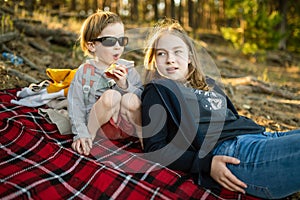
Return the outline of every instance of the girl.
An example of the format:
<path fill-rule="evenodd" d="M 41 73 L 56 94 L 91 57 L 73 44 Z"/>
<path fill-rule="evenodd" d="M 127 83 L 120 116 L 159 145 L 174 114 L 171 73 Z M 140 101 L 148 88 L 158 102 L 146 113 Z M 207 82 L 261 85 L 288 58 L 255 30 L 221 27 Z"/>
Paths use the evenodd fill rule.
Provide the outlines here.
<path fill-rule="evenodd" d="M 84 53 L 92 58 L 83 63 L 77 70 L 68 92 L 69 114 L 70 119 L 74 136 L 74 141 L 71 147 L 80 154 L 89 155 L 93 141 L 97 133 L 112 139 L 120 139 L 135 134 L 141 135 L 141 107 L 140 97 L 142 90 L 142 85 L 139 74 L 134 68 L 133 62 L 128 61 L 120 58 L 129 39 L 124 34 L 124 26 L 119 16 L 114 13 L 99 10 L 87 18 L 82 26 L 80 36 L 80 45 Z M 105 72 L 113 63 L 115 68 L 111 70 L 109 74 Z"/>
<path fill-rule="evenodd" d="M 250 119 L 239 115 L 231 102 L 215 81 L 204 75 L 200 67 L 203 60 L 199 60 L 193 43 L 184 30 L 176 21 L 166 19 L 157 24 L 148 37 L 144 62 L 147 71 L 146 80 L 147 84 L 142 95 L 142 117 L 144 150 L 148 158 L 168 166 L 173 169 L 185 171 L 191 174 L 199 184 L 207 188 L 218 189 L 222 186 L 230 190 L 249 194 L 263 198 L 282 198 L 300 190 L 300 144 L 300 130 L 273 133 L 265 132 L 265 128 L 260 126 Z"/>

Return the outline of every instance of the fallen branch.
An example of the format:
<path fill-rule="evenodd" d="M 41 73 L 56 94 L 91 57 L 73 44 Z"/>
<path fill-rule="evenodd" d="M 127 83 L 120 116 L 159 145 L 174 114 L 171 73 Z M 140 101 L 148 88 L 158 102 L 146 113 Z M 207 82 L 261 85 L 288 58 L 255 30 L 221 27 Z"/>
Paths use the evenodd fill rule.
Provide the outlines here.
<path fill-rule="evenodd" d="M 287 104 L 295 106 L 300 106 L 300 100 L 293 100 L 281 99 L 275 98 L 277 99 L 273 98 L 268 98 L 268 101 L 277 103 L 282 104 Z"/>
<path fill-rule="evenodd" d="M 45 73 L 45 70 L 37 66 L 27 58 L 25 56 L 17 55 L 18 56 L 23 59 L 24 63 L 28 65 L 29 65 L 30 68 L 38 71 L 41 72 Z M 10 50 L 7 46 L 3 44 L 2 47 L 2 49 L 10 53 L 14 53 L 14 52 Z"/>
<path fill-rule="evenodd" d="M 29 65 L 31 69 L 34 69 L 40 72 L 44 72 L 45 74 L 45 70 L 40 67 L 39 67 L 32 62 L 27 58 L 24 56 L 20 56 L 24 61 L 25 64 Z"/>
<path fill-rule="evenodd" d="M 49 51 L 45 48 L 41 46 L 36 42 L 32 41 L 29 41 L 29 45 L 38 50 L 39 51 L 43 52 L 47 52 Z"/>
<path fill-rule="evenodd" d="M 8 6 L 3 6 L 3 5 L 0 7 L 0 10 L 4 12 L 5 13 L 7 13 L 11 15 L 14 15 L 14 10 L 10 8 L 6 7 Z M 3 3 L 2 1 L 1 4 L 3 4 Z"/>
<path fill-rule="evenodd" d="M 3 43 L 8 42 L 15 39 L 19 36 L 19 33 L 17 32 L 7 32 L 9 33 L 1 34 L 0 37 L 0 43 Z"/>
<path fill-rule="evenodd" d="M 14 26 L 21 32 L 28 36 L 35 37 L 40 36 L 44 38 L 48 38 L 49 41 L 58 44 L 62 46 L 70 46 L 74 44 L 77 38 L 77 35 L 71 32 L 66 31 L 62 29 L 49 29 L 45 26 L 41 25 L 33 25 L 25 23 L 21 21 L 15 20 L 14 22 Z"/>
<path fill-rule="evenodd" d="M 285 91 L 278 88 L 275 88 L 268 84 L 262 81 L 258 80 L 254 77 L 250 76 L 245 76 L 247 77 L 233 78 L 223 79 L 223 82 L 232 86 L 240 86 L 242 85 L 247 86 L 245 85 L 251 86 L 251 90 L 254 92 L 260 92 L 268 94 L 274 95 L 285 98 L 295 100 L 299 100 L 300 98 L 300 96 L 298 96 L 288 91 Z"/>
<path fill-rule="evenodd" d="M 19 77 L 21 79 L 30 83 L 39 83 L 39 81 L 33 77 L 31 76 L 26 74 L 19 71 L 6 66 L 5 69 L 6 69 L 8 74 L 10 75 Z"/>

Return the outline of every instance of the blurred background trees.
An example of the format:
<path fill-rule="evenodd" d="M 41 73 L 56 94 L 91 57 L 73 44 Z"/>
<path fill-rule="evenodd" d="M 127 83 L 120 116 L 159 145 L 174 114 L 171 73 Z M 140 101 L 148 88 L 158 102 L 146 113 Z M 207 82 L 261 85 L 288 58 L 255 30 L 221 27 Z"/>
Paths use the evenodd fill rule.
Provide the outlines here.
<path fill-rule="evenodd" d="M 34 12 L 43 12 L 52 15 L 56 15 L 63 18 L 72 17 L 81 20 L 93 12 L 98 8 L 112 11 L 118 13 L 127 24 L 133 24 L 141 26 L 150 26 L 152 23 L 165 16 L 174 18 L 180 21 L 189 33 L 197 39 L 201 39 L 201 32 L 219 34 L 227 40 L 229 40 L 236 48 L 241 50 L 245 54 L 254 54 L 268 50 L 285 50 L 296 53 L 300 52 L 300 0 L 195 0 L 95 0 L 1 0 L 1 5 L 16 9 L 15 5 L 26 10 L 29 17 Z"/>

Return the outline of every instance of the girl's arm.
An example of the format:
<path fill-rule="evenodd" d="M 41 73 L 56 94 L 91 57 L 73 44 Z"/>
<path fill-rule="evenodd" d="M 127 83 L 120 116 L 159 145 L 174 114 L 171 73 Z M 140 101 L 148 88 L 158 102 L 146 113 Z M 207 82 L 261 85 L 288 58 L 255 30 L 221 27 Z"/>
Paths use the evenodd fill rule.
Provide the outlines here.
<path fill-rule="evenodd" d="M 197 173 L 198 165 L 198 153 L 190 148 L 189 149 L 190 144 L 186 143 L 184 138 L 178 136 L 178 128 L 172 119 L 171 114 L 167 108 L 164 101 L 159 94 L 154 85 L 150 84 L 146 87 L 142 97 L 142 116 L 143 134 L 144 150 L 147 154 L 146 155 L 147 158 L 160 163 L 173 169 L 178 170 L 194 173 Z M 177 134 L 177 138 L 175 137 Z"/>
<path fill-rule="evenodd" d="M 245 188 L 247 188 L 247 186 L 244 182 L 240 181 L 237 177 L 233 175 L 229 169 L 227 168 L 226 164 L 239 164 L 240 162 L 239 160 L 233 157 L 217 155 L 213 157 L 211 169 L 211 175 L 220 185 L 229 190 L 234 191 L 240 192 L 245 194 Z"/>

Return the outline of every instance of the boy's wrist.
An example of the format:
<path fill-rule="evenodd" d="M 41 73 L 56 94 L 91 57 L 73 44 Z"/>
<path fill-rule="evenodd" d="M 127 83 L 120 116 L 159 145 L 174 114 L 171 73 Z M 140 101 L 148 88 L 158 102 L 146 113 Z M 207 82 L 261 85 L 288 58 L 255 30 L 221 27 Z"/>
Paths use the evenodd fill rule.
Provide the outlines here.
<path fill-rule="evenodd" d="M 123 90 L 129 89 L 128 88 L 128 83 L 126 78 L 125 84 L 118 85 L 118 87 L 122 89 Z"/>

